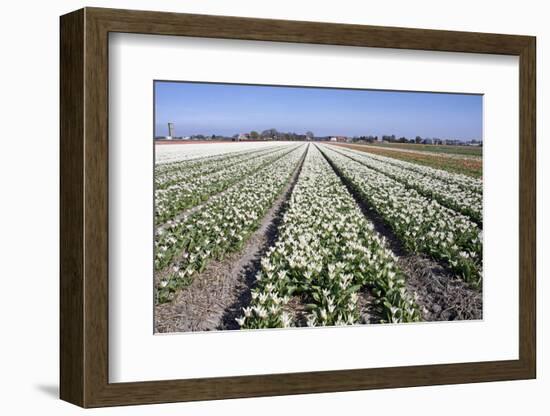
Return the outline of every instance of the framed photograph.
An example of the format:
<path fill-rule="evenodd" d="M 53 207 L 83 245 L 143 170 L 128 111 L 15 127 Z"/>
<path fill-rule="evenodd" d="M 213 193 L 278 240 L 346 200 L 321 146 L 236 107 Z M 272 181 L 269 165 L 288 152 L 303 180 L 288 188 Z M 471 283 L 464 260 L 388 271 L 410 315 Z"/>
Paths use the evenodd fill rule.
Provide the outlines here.
<path fill-rule="evenodd" d="M 526 379 L 536 378 L 535 173 L 535 37 L 92 8 L 84 8 L 61 17 L 61 211 L 60 398 L 83 407 L 92 407 Z"/>

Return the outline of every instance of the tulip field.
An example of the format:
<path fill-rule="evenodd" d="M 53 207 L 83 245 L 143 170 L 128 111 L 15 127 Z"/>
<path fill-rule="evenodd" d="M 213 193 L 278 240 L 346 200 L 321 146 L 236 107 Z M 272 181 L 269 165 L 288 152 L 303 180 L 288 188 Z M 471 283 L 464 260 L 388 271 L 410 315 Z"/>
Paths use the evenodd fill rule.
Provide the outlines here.
<path fill-rule="evenodd" d="M 154 255 L 155 327 L 158 332 L 332 326 L 480 318 L 481 310 L 472 315 L 464 315 L 464 294 L 481 299 L 483 269 L 483 183 L 481 178 L 323 142 L 228 142 L 224 143 L 157 145 L 155 149 L 155 218 Z"/>

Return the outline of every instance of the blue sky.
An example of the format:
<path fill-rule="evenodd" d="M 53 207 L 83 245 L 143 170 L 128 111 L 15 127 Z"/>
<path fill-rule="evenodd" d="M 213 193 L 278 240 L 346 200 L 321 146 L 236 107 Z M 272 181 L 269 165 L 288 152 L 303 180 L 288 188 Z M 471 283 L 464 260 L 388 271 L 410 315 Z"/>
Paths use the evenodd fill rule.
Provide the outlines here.
<path fill-rule="evenodd" d="M 482 95 L 379 91 L 339 89 L 196 83 L 156 81 L 155 86 L 155 136 L 167 135 L 167 122 L 174 122 L 177 136 L 199 134 L 231 135 L 252 130 L 261 131 L 270 128 L 302 134 L 311 129 L 316 136 L 337 135 L 353 136 L 393 134 L 410 138 L 419 135 L 424 137 L 456 138 L 465 140 L 482 138 Z"/>

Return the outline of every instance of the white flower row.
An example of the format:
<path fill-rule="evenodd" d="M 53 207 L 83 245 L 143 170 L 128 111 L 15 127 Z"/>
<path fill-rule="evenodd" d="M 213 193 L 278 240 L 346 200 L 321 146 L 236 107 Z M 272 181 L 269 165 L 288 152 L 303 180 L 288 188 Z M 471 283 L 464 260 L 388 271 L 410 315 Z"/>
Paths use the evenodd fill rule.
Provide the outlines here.
<path fill-rule="evenodd" d="M 449 172 L 444 170 L 434 168 L 406 161 L 371 153 L 363 152 L 348 148 L 346 148 L 346 151 L 351 152 L 359 156 L 369 157 L 369 158 L 383 162 L 424 175 L 430 176 L 437 179 L 453 184 L 467 190 L 481 194 L 483 191 L 483 182 L 481 179 L 462 174 Z"/>
<path fill-rule="evenodd" d="M 392 146 L 394 145 L 387 146 L 365 145 L 371 147 L 375 147 L 391 152 L 408 153 L 421 155 L 426 156 L 436 156 L 442 158 L 461 160 L 480 160 L 482 155 L 473 154 L 469 154 L 438 152 L 431 151 L 420 148 L 413 148 L 417 146 L 413 146 L 412 148 L 404 148 L 400 146 Z"/>
<path fill-rule="evenodd" d="M 292 146 L 285 146 L 253 158 L 241 163 L 233 164 L 229 164 L 225 167 L 207 175 L 200 175 L 192 177 L 187 180 L 182 180 L 162 189 L 155 190 L 155 223 L 158 225 L 164 223 L 175 216 L 182 211 L 198 205 L 207 200 L 210 196 L 218 193 L 228 188 L 259 169 L 274 161 L 295 149 L 297 145 Z"/>
<path fill-rule="evenodd" d="M 190 142 L 186 143 L 162 144 L 155 144 L 155 165 L 195 159 L 217 155 L 228 154 L 245 150 L 260 149 L 272 146 L 284 145 L 288 142 L 270 141 L 264 142 L 236 142 L 196 143 Z"/>
<path fill-rule="evenodd" d="M 445 180 L 426 174 L 425 169 L 419 166 L 419 170 L 413 170 L 405 168 L 397 164 L 382 160 L 364 152 L 357 152 L 341 147 L 333 149 L 368 167 L 392 178 L 416 190 L 421 194 L 429 198 L 434 198 L 443 205 L 455 210 L 469 217 L 475 222 L 482 225 L 482 194 L 464 186 L 460 186 L 457 182 L 450 179 Z"/>
<path fill-rule="evenodd" d="M 176 290 L 190 283 L 197 273 L 201 272 L 210 260 L 223 258 L 226 253 L 240 250 L 250 236 L 257 228 L 266 212 L 270 208 L 296 168 L 305 150 L 305 145 L 300 146 L 243 180 L 238 186 L 229 190 L 218 198 L 207 203 L 201 210 L 179 220 L 169 222 L 167 227 L 157 231 L 155 242 L 155 269 L 162 277 L 157 288 L 157 301 L 161 303 L 171 300 Z"/>
<path fill-rule="evenodd" d="M 252 292 L 252 304 L 243 310 L 243 316 L 237 319 L 242 328 L 264 328 L 297 326 L 287 306 L 293 296 L 308 305 L 307 325 L 312 326 L 359 324 L 358 291 L 368 286 L 376 298 L 377 306 L 385 321 L 392 322 L 414 321 L 420 318 L 417 306 L 405 289 L 405 282 L 395 263 L 393 253 L 385 248 L 384 242 L 373 229 L 373 225 L 363 216 L 355 201 L 339 178 L 315 146 L 310 145 L 303 167 L 293 191 L 279 231 L 278 239 L 261 260 L 261 270 L 257 276 L 257 286 Z"/>
<path fill-rule="evenodd" d="M 155 189 L 162 189 L 174 183 L 191 178 L 195 176 L 204 175 L 214 172 L 231 164 L 242 162 L 254 157 L 276 150 L 275 146 L 266 148 L 249 150 L 196 159 L 166 164 L 158 165 L 155 168 Z"/>
<path fill-rule="evenodd" d="M 324 145 L 321 150 L 329 158 L 336 168 L 353 186 L 364 200 L 380 214 L 409 250 L 416 252 L 423 252 L 447 264 L 466 281 L 476 284 L 480 283 L 482 275 L 482 233 L 476 224 L 467 217 L 441 205 L 437 201 L 425 197 L 415 190 L 406 186 L 335 151 L 333 147 Z"/>

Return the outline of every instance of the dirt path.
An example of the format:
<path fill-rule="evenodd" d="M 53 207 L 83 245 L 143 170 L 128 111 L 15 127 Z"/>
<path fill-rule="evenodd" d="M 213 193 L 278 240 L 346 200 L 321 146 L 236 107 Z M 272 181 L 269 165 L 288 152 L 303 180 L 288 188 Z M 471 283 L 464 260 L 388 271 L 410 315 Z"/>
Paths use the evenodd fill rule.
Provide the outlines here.
<path fill-rule="evenodd" d="M 482 319 L 482 293 L 455 276 L 447 268 L 435 261 L 423 255 L 408 252 L 398 238 L 380 216 L 367 204 L 363 202 L 351 185 L 338 171 L 332 162 L 326 158 L 355 199 L 363 213 L 373 224 L 376 231 L 385 238 L 386 244 L 398 258 L 398 265 L 405 275 L 407 289 L 411 295 L 416 294 L 418 303 L 422 310 L 422 318 L 426 321 L 441 321 Z M 372 323 L 377 321 L 376 314 L 371 308 L 363 318 Z M 365 292 L 361 296 L 368 298 L 369 294 Z"/>
<path fill-rule="evenodd" d="M 242 251 L 228 255 L 221 261 L 212 261 L 201 274 L 197 276 L 189 286 L 180 291 L 174 300 L 168 304 L 156 305 L 155 310 L 155 332 L 206 331 L 220 329 L 239 329 L 235 319 L 241 315 L 242 307 L 250 303 L 251 295 L 250 291 L 254 284 L 256 273 L 259 269 L 261 258 L 277 238 L 277 230 L 288 200 L 302 167 L 306 152 L 302 157 L 289 181 L 263 219 L 261 225 L 251 236 Z"/>

